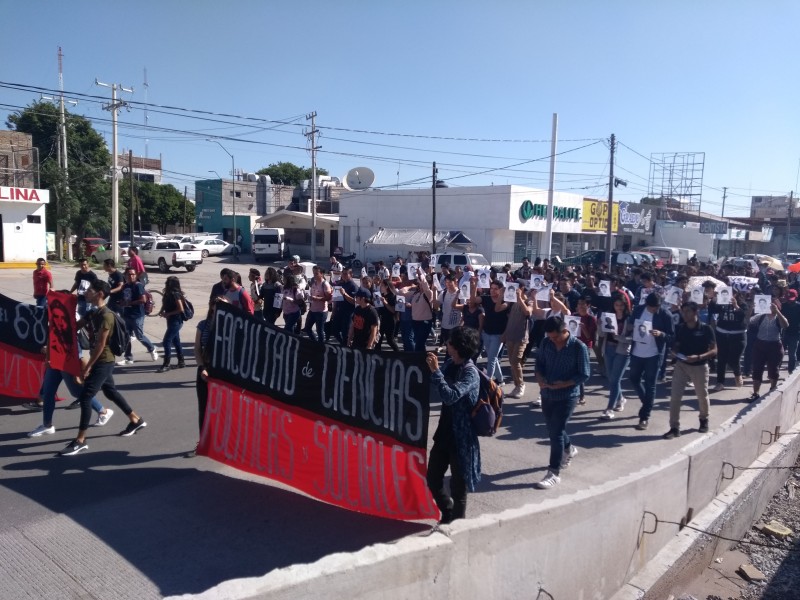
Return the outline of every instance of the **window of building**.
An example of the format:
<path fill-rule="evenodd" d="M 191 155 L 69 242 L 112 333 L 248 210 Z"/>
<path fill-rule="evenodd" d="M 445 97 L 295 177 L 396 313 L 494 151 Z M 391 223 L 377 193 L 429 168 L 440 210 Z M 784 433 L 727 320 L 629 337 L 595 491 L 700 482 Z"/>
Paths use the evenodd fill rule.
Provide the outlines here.
<path fill-rule="evenodd" d="M 41 216 L 39 215 L 27 215 L 27 223 L 31 223 L 40 224 L 41 222 Z"/>
<path fill-rule="evenodd" d="M 237 198 L 241 198 L 241 191 L 236 191 L 235 195 Z"/>
<path fill-rule="evenodd" d="M 254 196 L 253 192 L 248 191 L 247 193 L 247 197 L 249 198 L 253 198 Z"/>
<path fill-rule="evenodd" d="M 311 229 L 285 229 L 285 243 L 290 246 L 293 245 L 310 245 L 311 239 Z M 316 245 L 319 247 L 324 246 L 324 230 L 316 230 Z"/>

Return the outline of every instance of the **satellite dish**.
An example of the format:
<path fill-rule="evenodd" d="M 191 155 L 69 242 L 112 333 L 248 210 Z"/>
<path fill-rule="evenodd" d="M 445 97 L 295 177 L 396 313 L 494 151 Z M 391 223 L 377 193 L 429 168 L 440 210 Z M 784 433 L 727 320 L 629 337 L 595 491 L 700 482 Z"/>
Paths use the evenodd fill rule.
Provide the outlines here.
<path fill-rule="evenodd" d="M 372 184 L 374 182 L 375 176 L 374 172 L 368 167 L 357 167 L 348 171 L 343 180 L 343 186 L 349 190 L 361 190 L 369 188 Z"/>

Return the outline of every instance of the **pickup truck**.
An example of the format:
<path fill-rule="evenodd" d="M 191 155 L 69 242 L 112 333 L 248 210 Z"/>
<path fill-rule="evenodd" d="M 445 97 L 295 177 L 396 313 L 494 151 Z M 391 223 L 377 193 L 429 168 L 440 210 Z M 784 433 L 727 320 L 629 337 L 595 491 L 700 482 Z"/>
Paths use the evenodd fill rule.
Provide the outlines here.
<path fill-rule="evenodd" d="M 179 242 L 172 240 L 158 240 L 146 242 L 139 247 L 139 255 L 144 265 L 149 265 L 158 266 L 160 272 L 167 273 L 172 265 L 177 268 L 185 267 L 188 272 L 194 271 L 197 265 L 203 263 L 203 258 L 199 250 L 183 250 L 182 246 Z"/>

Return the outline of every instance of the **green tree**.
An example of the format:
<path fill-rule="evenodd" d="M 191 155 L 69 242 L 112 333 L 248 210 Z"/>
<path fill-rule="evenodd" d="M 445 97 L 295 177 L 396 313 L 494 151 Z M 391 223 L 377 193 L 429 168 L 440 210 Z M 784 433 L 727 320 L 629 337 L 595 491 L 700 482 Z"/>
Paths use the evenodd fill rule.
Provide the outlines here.
<path fill-rule="evenodd" d="M 273 163 L 257 172 L 259 174 L 269 175 L 274 183 L 289 186 L 295 186 L 304 180 L 310 180 L 312 177 L 312 169 L 298 166 L 290 162 L 281 162 L 277 163 Z M 328 171 L 317 166 L 317 175 L 327 175 Z"/>
<path fill-rule="evenodd" d="M 134 191 L 137 203 L 135 229 L 139 229 L 139 217 L 145 225 L 158 227 L 160 233 L 165 234 L 168 226 L 175 224 L 183 224 L 185 215 L 187 225 L 195 221 L 195 209 L 193 204 L 184 198 L 183 194 L 171 184 L 162 185 L 146 182 L 134 182 Z M 128 181 L 121 185 L 120 197 L 121 211 L 121 229 L 126 232 L 129 228 L 130 186 Z"/>
<path fill-rule="evenodd" d="M 54 198 L 46 210 L 47 223 L 60 234 L 70 230 L 79 237 L 108 230 L 111 222 L 110 183 L 108 179 L 111 158 L 102 136 L 96 132 L 88 119 L 65 112 L 67 134 L 68 180 L 59 164 L 59 109 L 50 102 L 39 101 L 9 116 L 6 122 L 6 126 L 17 131 L 30 134 L 34 145 L 39 151 L 41 187 L 50 190 Z"/>

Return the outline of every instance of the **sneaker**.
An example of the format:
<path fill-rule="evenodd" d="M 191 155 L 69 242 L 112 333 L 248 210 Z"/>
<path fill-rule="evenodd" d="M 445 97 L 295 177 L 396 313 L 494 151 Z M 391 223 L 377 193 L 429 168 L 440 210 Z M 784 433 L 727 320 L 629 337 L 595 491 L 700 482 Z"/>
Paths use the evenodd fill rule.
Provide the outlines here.
<path fill-rule="evenodd" d="M 62 451 L 58 452 L 59 456 L 69 456 L 77 454 L 84 450 L 88 450 L 88 445 L 84 442 L 80 442 L 76 439 L 68 443 L 66 447 Z"/>
<path fill-rule="evenodd" d="M 671 428 L 671 429 L 661 437 L 664 439 L 671 439 L 675 438 L 680 437 L 681 434 L 679 429 L 675 428 Z"/>
<path fill-rule="evenodd" d="M 180 368 L 185 368 L 186 364 L 185 364 L 184 360 L 179 360 L 177 366 L 177 368 L 182 369 Z"/>
<path fill-rule="evenodd" d="M 710 391 L 713 393 L 722 391 L 726 388 L 725 387 L 722 383 L 717 383 Z"/>
<path fill-rule="evenodd" d="M 614 417 L 614 412 L 611 410 L 604 410 L 600 417 L 600 420 L 607 421 L 611 421 Z"/>
<path fill-rule="evenodd" d="M 634 427 L 638 430 L 642 431 L 647 430 L 649 425 L 649 421 L 645 419 L 641 419 L 637 425 Z"/>
<path fill-rule="evenodd" d="M 586 405 L 586 401 L 584 397 L 581 397 L 578 402 L 577 404 L 580 405 Z"/>
<path fill-rule="evenodd" d="M 567 469 L 571 464 L 572 460 L 578 453 L 577 447 L 573 444 L 567 447 L 569 448 L 565 448 L 564 454 L 562 458 L 561 469 Z"/>
<path fill-rule="evenodd" d="M 709 432 L 708 419 L 700 419 L 699 421 L 699 425 L 698 432 L 701 433 L 705 433 Z"/>
<path fill-rule="evenodd" d="M 737 388 L 739 388 L 743 386 L 743 380 L 742 376 L 736 376 L 735 379 L 735 384 Z"/>
<path fill-rule="evenodd" d="M 616 412 L 621 412 L 623 411 L 626 404 L 627 400 L 624 396 L 621 396 L 619 402 L 614 406 L 613 410 Z"/>
<path fill-rule="evenodd" d="M 554 473 L 552 471 L 548 470 L 544 478 L 540 481 L 534 484 L 534 487 L 538 489 L 549 489 L 560 483 L 560 477 Z"/>
<path fill-rule="evenodd" d="M 80 402 L 77 400 L 75 400 L 66 407 L 67 410 L 72 410 L 80 408 Z"/>
<path fill-rule="evenodd" d="M 170 366 L 169 364 L 162 364 L 162 366 L 157 369 L 156 372 L 159 373 L 163 373 L 169 371 L 171 367 Z"/>
<path fill-rule="evenodd" d="M 27 402 L 22 404 L 23 407 L 29 410 L 40 411 L 44 410 L 43 409 L 43 403 L 36 402 L 34 401 L 30 401 L 32 402 Z"/>
<path fill-rule="evenodd" d="M 96 422 L 93 426 L 100 427 L 105 426 L 113 415 L 114 411 L 108 407 L 104 412 L 99 414 Z"/>
<path fill-rule="evenodd" d="M 127 426 L 119 435 L 124 437 L 128 437 L 134 435 L 138 430 L 147 426 L 147 424 L 141 416 L 137 422 L 130 422 Z"/>
<path fill-rule="evenodd" d="M 135 364 L 133 359 L 122 359 L 116 362 L 116 364 L 122 366 Z"/>
<path fill-rule="evenodd" d="M 541 407 L 542 405 L 541 395 L 538 395 L 536 399 L 532 401 L 532 406 L 535 407 Z"/>
<path fill-rule="evenodd" d="M 157 361 L 159 357 L 159 355 L 156 348 L 152 348 L 154 349 L 150 352 L 151 359 L 154 361 Z"/>
<path fill-rule="evenodd" d="M 753 402 L 759 399 L 760 397 L 760 395 L 756 392 L 755 392 L 751 394 L 748 399 L 748 402 Z"/>
<path fill-rule="evenodd" d="M 48 427 L 43 425 L 40 425 L 35 429 L 27 434 L 27 437 L 38 437 L 43 435 L 47 435 L 54 434 L 56 430 L 52 425 Z"/>

